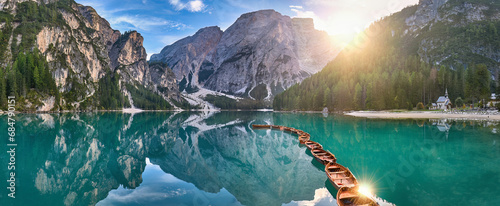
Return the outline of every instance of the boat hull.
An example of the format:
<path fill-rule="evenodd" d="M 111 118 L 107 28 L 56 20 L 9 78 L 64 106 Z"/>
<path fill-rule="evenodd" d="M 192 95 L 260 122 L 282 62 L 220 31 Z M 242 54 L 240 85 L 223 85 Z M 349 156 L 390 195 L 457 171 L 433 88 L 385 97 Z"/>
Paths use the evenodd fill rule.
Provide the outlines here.
<path fill-rule="evenodd" d="M 299 136 L 299 139 L 298 137 L 300 144 L 305 144 L 305 142 L 310 140 L 310 138 L 311 137 L 307 136 L 301 135 L 303 136 Z"/>
<path fill-rule="evenodd" d="M 316 150 L 311 150 L 311 152 L 313 156 L 316 160 L 324 165 L 328 165 L 327 164 L 332 162 L 335 163 L 336 161 L 336 160 L 335 156 L 331 153 L 322 149 L 314 149 Z"/>
<path fill-rule="evenodd" d="M 251 126 L 255 129 L 271 129 L 271 125 L 253 125 Z"/>
<path fill-rule="evenodd" d="M 311 140 L 310 140 L 308 141 L 307 141 L 304 143 L 309 150 L 319 149 L 323 149 L 322 145 L 318 143 Z"/>
<path fill-rule="evenodd" d="M 338 206 L 356 206 L 360 205 L 365 206 L 378 206 L 379 204 L 371 197 L 366 196 L 358 192 L 358 188 L 357 186 L 355 187 L 341 187 L 337 193 L 337 198 L 336 198 Z"/>
<path fill-rule="evenodd" d="M 274 129 L 279 129 L 283 126 L 274 125 L 271 125 L 271 128 Z"/>
<path fill-rule="evenodd" d="M 328 178 L 331 184 L 338 190 L 342 187 L 347 186 L 356 186 L 358 183 L 356 178 L 349 169 L 337 163 L 328 163 L 325 167 L 325 171 Z"/>

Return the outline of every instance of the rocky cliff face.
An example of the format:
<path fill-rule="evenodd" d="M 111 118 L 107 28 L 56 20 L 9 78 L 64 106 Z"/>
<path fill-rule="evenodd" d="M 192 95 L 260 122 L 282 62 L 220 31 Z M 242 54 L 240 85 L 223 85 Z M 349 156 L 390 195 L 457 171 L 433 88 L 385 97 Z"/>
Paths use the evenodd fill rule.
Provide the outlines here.
<path fill-rule="evenodd" d="M 154 91 L 159 93 L 166 98 L 170 98 L 177 101 L 181 101 L 181 96 L 179 92 L 176 76 L 170 68 L 165 64 L 153 63 L 149 65 L 149 69 L 147 70 L 145 75 L 148 79 L 145 80 L 146 84 L 145 84 L 148 88 L 152 88 Z"/>
<path fill-rule="evenodd" d="M 144 84 L 148 78 L 144 75 L 149 74 L 145 71 L 149 68 L 146 60 L 147 56 L 145 48 L 143 46 L 143 38 L 140 34 L 135 31 L 124 33 L 116 42 L 114 42 L 109 52 L 109 56 L 111 60 L 111 69 L 114 70 L 120 69 L 125 74 L 124 78 L 129 82 L 133 80 Z"/>
<path fill-rule="evenodd" d="M 448 1 L 449 0 L 420 0 L 418 8 L 414 15 L 406 19 L 406 24 L 411 27 L 410 30 L 414 32 L 418 29 L 422 29 L 425 25 L 440 18 L 438 9 Z"/>
<path fill-rule="evenodd" d="M 106 45 L 116 39 L 121 35 L 119 31 L 112 30 L 108 22 L 98 16 L 96 12 L 92 8 L 74 4 L 71 11 L 62 10 L 61 12 L 63 17 L 70 29 L 63 27 L 55 27 L 45 26 L 36 36 L 36 46 L 43 55 L 47 56 L 47 60 L 53 69 L 55 79 L 58 86 L 62 92 L 66 92 L 72 89 L 74 82 L 69 82 L 68 78 L 75 79 L 76 82 L 87 85 L 86 95 L 92 95 L 95 91 L 92 82 L 96 82 L 105 74 L 110 62 Z M 94 29 L 93 33 L 87 33 L 87 28 Z M 81 12 L 83 13 L 77 13 L 73 11 Z"/>
<path fill-rule="evenodd" d="M 408 48 L 411 49 L 417 49 L 417 53 L 423 60 L 430 63 L 450 65 L 455 66 L 461 65 L 466 65 L 470 63 L 485 63 L 491 68 L 500 61 L 500 47 L 496 44 L 498 35 L 496 28 L 500 20 L 500 6 L 497 2 L 489 1 L 470 1 L 448 0 L 421 0 L 418 5 L 412 8 L 415 11 L 408 14 L 410 15 L 403 19 L 405 24 L 399 28 L 392 28 L 394 31 L 401 30 L 400 36 L 407 42 L 414 42 L 409 44 L 418 45 L 418 48 Z"/>
<path fill-rule="evenodd" d="M 324 32 L 315 30 L 311 19 L 294 19 L 284 16 L 273 10 L 263 10 L 255 12 L 244 14 L 231 26 L 222 33 L 217 27 L 211 27 L 200 30 L 194 36 L 185 38 L 163 49 L 161 53 L 152 56 L 151 61 L 161 61 L 167 63 L 173 70 L 181 84 L 190 84 L 221 92 L 255 98 L 252 94 L 257 93 L 263 93 L 269 98 L 318 71 L 336 56 L 337 51 L 331 43 L 329 36 Z M 199 42 L 205 42 L 201 46 Z"/>
<path fill-rule="evenodd" d="M 33 47 L 38 49 L 48 62 L 52 75 L 62 96 L 60 105 L 69 105 L 68 109 L 87 109 L 80 108 L 80 104 L 95 95 L 98 88 L 98 83 L 105 75 L 120 74 L 120 82 L 122 93 L 128 93 L 125 84 L 142 85 L 153 91 L 160 93 L 167 99 L 173 94 L 177 94 L 177 88 L 167 84 L 158 85 L 169 90 L 162 93 L 156 89 L 156 82 L 151 81 L 157 77 L 147 76 L 152 74 L 159 75 L 149 71 L 146 51 L 143 45 L 143 37 L 135 31 L 130 31 L 123 34 L 119 31 L 112 29 L 108 21 L 99 16 L 93 8 L 78 4 L 71 0 L 40 0 L 35 1 L 38 6 L 49 5 L 53 8 L 57 8 L 56 12 L 61 13 L 53 17 L 53 22 L 41 23 L 41 30 L 34 30 L 35 40 Z M 2 10 L 10 12 L 15 18 L 17 7 L 26 0 L 6 1 L 1 0 L 0 5 Z M 22 32 L 18 35 L 12 36 L 8 48 L 11 48 L 12 39 L 16 40 L 17 45 L 30 35 Z M 13 61 L 14 51 L 6 51 L 9 56 L 4 62 L 7 66 Z M 50 110 L 54 108 L 46 105 L 32 105 L 39 111 Z M 160 75 L 164 79 L 173 79 L 172 73 L 167 72 Z M 17 23 L 13 23 L 14 30 L 21 25 Z"/>
<path fill-rule="evenodd" d="M 152 62 L 163 62 L 167 63 L 174 73 L 178 82 L 182 82 L 181 87 L 185 88 L 189 86 L 196 87 L 199 83 L 203 84 L 206 80 L 206 76 L 213 73 L 214 69 L 210 60 L 213 59 L 215 49 L 221 38 L 223 33 L 219 27 L 214 26 L 201 29 L 194 35 L 180 40 L 169 46 L 167 46 L 158 54 L 153 54 L 150 60 Z"/>

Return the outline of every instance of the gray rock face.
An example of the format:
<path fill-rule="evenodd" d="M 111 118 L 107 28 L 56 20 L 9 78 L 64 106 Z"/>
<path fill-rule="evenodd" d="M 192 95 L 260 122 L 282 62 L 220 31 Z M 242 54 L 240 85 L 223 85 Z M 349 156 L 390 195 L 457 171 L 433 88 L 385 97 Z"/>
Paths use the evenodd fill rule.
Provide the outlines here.
<path fill-rule="evenodd" d="M 264 93 L 268 98 L 299 82 L 322 69 L 328 61 L 332 60 L 338 52 L 325 32 L 315 30 L 312 19 L 292 19 L 273 10 L 263 10 L 242 15 L 235 23 L 222 33 L 218 28 L 209 27 L 201 30 L 191 37 L 186 38 L 164 48 L 160 54 L 153 55 L 151 60 L 165 62 L 171 67 L 181 84 L 188 84 L 201 86 L 211 90 L 253 98 L 252 93 Z M 201 40 L 204 44 L 197 43 Z M 188 74 L 193 74 L 191 79 Z M 182 81 L 185 77 L 186 81 Z"/>
<path fill-rule="evenodd" d="M 211 71 L 213 74 L 213 69 L 209 69 L 210 62 L 209 60 L 213 58 L 213 51 L 221 39 L 223 32 L 219 27 L 214 26 L 201 29 L 194 35 L 180 40 L 169 46 L 167 46 L 158 54 L 153 54 L 150 60 L 152 62 L 159 62 L 157 61 L 168 63 L 168 65 L 174 72 L 176 78 L 180 83 L 182 79 L 186 79 L 185 85 L 190 83 L 193 85 L 198 85 L 198 81 L 204 82 L 206 79 L 204 74 Z M 203 71 L 201 71 L 201 78 L 198 79 L 200 70 L 203 64 Z M 189 77 L 191 73 L 192 78 Z"/>
<path fill-rule="evenodd" d="M 451 41 L 449 37 L 443 35 L 427 34 L 433 32 L 436 28 L 450 30 L 458 28 L 466 28 L 479 22 L 490 22 L 494 24 L 500 20 L 500 11 L 496 3 L 480 2 L 475 1 L 463 2 L 455 0 L 421 0 L 417 6 L 415 13 L 406 18 L 405 22 L 407 27 L 403 35 L 422 38 L 418 43 L 419 47 L 418 54 L 424 61 L 437 64 L 453 62 L 466 65 L 469 57 L 474 55 L 481 56 L 494 62 L 500 62 L 500 53 L 497 46 L 487 41 L 468 36 L 461 41 L 467 42 L 460 48 L 447 48 L 448 43 Z M 490 69 L 497 66 L 489 65 Z M 454 44 L 461 44 L 459 41 Z"/>
<path fill-rule="evenodd" d="M 418 8 L 414 15 L 407 19 L 406 20 L 406 24 L 412 28 L 409 29 L 413 32 L 424 27 L 430 22 L 440 18 L 439 15 L 438 9 L 445 4 L 448 0 L 420 0 L 419 3 Z"/>
<path fill-rule="evenodd" d="M 146 86 L 163 95 L 166 97 L 175 99 L 177 102 L 181 101 L 180 95 L 176 78 L 176 76 L 170 68 L 166 64 L 160 63 L 153 63 L 149 64 L 149 68 L 145 76 L 150 79 L 146 79 Z"/>
<path fill-rule="evenodd" d="M 268 95 L 272 86 L 284 89 L 299 81 L 310 75 L 303 70 L 301 70 L 297 56 L 294 50 L 296 45 L 294 38 L 294 31 L 291 19 L 271 10 L 243 14 L 234 24 L 225 31 L 221 41 L 216 50 L 216 57 L 214 60 L 214 64 L 217 69 L 214 75 L 210 77 L 205 86 L 210 89 L 226 93 L 235 94 L 243 94 L 251 92 L 251 90 L 260 84 L 265 84 Z"/>
<path fill-rule="evenodd" d="M 463 26 L 472 23 L 486 20 L 493 21 L 500 20 L 500 15 L 498 10 L 487 11 L 491 9 L 489 5 L 482 3 L 473 1 L 457 4 L 455 0 L 421 0 L 419 3 L 415 14 L 406 19 L 406 24 L 410 27 L 409 31 L 413 32 L 438 22 L 442 22 L 455 24 L 458 26 Z M 497 13 L 492 15 L 487 15 L 484 13 Z M 462 18 L 456 18 L 458 17 L 464 17 Z"/>
<path fill-rule="evenodd" d="M 127 82 L 134 80 L 140 83 L 144 84 L 147 79 L 146 74 L 146 70 L 148 69 L 148 65 L 146 60 L 147 56 L 145 48 L 143 46 L 143 38 L 140 34 L 135 31 L 127 32 L 121 36 L 112 46 L 109 52 L 109 56 L 111 60 L 111 69 L 114 70 L 121 68 L 126 74 L 125 78 Z"/>
<path fill-rule="evenodd" d="M 88 6 L 78 5 L 78 10 L 82 16 L 86 19 L 87 19 L 86 24 L 86 26 L 96 30 L 100 32 L 95 34 L 100 36 L 100 37 L 106 46 L 108 51 L 110 50 L 113 45 L 121 35 L 121 33 L 117 30 L 113 30 L 110 25 L 108 21 L 100 17 L 97 13 L 92 7 Z"/>

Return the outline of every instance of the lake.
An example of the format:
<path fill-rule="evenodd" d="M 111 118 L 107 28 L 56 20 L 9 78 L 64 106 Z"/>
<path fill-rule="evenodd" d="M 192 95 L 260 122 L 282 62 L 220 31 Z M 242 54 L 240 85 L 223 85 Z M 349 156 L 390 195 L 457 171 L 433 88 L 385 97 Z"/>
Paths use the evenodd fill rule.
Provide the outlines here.
<path fill-rule="evenodd" d="M 253 130 L 250 124 L 270 124 L 283 125 L 300 129 L 311 134 L 312 139 L 337 156 L 337 162 L 349 168 L 362 184 L 371 186 L 379 201 L 399 205 L 500 205 L 500 125 L 494 122 L 437 120 L 386 120 L 357 118 L 338 115 L 260 112 L 221 112 L 215 113 L 193 112 L 147 112 L 135 114 L 111 113 L 19 114 L 16 118 L 16 199 L 8 197 L 8 157 L 7 120 L 5 115 L 0 117 L 1 145 L 0 171 L 4 186 L 0 195 L 0 205 L 282 205 L 335 205 L 336 191 L 328 181 L 323 166 L 315 161 L 305 147 L 300 145 L 296 135 L 274 130 Z"/>

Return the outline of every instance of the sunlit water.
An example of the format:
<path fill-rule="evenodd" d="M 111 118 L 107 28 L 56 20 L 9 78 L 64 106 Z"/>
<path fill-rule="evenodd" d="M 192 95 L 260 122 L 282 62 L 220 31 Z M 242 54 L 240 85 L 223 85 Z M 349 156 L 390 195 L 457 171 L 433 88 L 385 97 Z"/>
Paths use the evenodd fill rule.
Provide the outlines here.
<path fill-rule="evenodd" d="M 349 167 L 361 183 L 371 186 L 380 203 L 385 201 L 398 205 L 500 205 L 500 165 L 499 124 L 483 122 L 408 120 L 377 120 L 330 115 L 259 112 L 181 113 L 160 112 L 132 114 L 112 113 L 49 114 L 37 115 L 17 115 L 16 180 L 16 199 L 9 198 L 7 188 L 0 192 L 0 205 L 276 205 L 335 205 L 336 191 L 327 180 L 323 166 L 314 161 L 305 147 L 300 146 L 296 136 L 284 132 L 267 130 L 251 130 L 251 124 L 264 123 L 290 126 L 310 133 L 312 140 L 319 142 L 336 156 L 339 163 Z M 0 119 L 1 142 L 0 151 L 7 151 L 7 119 L 3 115 Z M 8 176 L 8 160 L 6 155 L 1 155 L 0 170 L 5 189 Z"/>

